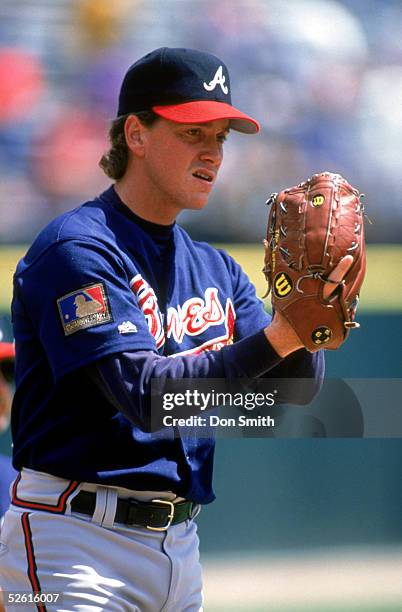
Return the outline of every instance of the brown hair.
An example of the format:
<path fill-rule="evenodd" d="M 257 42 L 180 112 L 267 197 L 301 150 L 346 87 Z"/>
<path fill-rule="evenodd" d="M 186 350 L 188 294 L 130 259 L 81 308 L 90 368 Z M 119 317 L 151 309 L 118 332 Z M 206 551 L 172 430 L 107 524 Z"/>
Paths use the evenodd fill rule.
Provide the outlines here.
<path fill-rule="evenodd" d="M 117 180 L 123 177 L 127 169 L 128 157 L 128 147 L 126 142 L 124 129 L 126 120 L 130 115 L 135 114 L 145 126 L 150 127 L 159 118 L 157 114 L 152 111 L 142 111 L 144 112 L 132 113 L 120 116 L 112 120 L 109 132 L 109 139 L 111 146 L 109 150 L 101 158 L 99 165 L 107 176 L 112 179 Z"/>

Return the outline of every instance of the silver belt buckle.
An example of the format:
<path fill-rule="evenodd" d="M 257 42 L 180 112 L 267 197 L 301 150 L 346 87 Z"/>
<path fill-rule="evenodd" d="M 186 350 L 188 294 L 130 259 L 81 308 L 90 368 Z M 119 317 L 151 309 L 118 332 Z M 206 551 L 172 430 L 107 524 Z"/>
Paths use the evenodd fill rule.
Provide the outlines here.
<path fill-rule="evenodd" d="M 174 513 L 175 509 L 173 502 L 166 500 L 156 499 L 151 500 L 152 503 L 158 503 L 164 505 L 165 505 L 170 509 L 170 513 L 168 515 L 168 520 L 165 526 L 159 527 L 146 526 L 147 529 L 154 531 L 160 531 L 158 532 L 166 531 L 171 525 L 174 517 Z"/>

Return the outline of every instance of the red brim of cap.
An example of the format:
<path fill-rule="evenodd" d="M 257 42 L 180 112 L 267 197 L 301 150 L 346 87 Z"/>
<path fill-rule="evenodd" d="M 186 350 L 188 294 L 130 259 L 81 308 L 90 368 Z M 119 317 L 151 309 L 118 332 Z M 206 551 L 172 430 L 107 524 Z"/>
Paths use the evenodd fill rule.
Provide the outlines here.
<path fill-rule="evenodd" d="M 174 105 L 160 106 L 154 106 L 152 109 L 156 114 L 166 119 L 179 123 L 203 123 L 223 119 L 228 119 L 230 128 L 243 133 L 252 134 L 256 133 L 260 130 L 260 126 L 258 122 L 240 111 L 231 105 L 221 102 L 203 100 Z"/>
<path fill-rule="evenodd" d="M 0 343 L 0 361 L 14 359 L 15 357 L 15 348 L 13 343 L 1 342 Z"/>

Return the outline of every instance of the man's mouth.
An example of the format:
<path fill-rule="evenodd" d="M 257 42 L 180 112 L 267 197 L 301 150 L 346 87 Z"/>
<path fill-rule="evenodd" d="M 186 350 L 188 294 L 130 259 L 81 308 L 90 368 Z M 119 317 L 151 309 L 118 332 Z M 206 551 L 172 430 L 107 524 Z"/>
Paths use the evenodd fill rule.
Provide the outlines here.
<path fill-rule="evenodd" d="M 193 176 L 200 179 L 205 181 L 209 183 L 212 183 L 213 181 L 213 177 L 211 174 L 200 171 L 197 171 L 193 173 Z"/>

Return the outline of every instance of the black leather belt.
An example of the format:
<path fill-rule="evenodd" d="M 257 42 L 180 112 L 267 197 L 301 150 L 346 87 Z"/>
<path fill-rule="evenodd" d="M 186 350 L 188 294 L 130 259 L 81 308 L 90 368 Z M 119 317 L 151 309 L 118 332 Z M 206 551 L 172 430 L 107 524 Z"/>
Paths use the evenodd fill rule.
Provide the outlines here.
<path fill-rule="evenodd" d="M 114 521 L 121 524 L 141 526 L 154 531 L 165 531 L 171 526 L 193 518 L 198 514 L 199 509 L 199 505 L 189 501 L 184 501 L 176 503 L 162 499 L 154 499 L 150 502 L 142 502 L 132 499 L 118 499 Z M 82 491 L 71 501 L 71 511 L 84 514 L 92 516 L 94 513 L 96 505 L 96 493 Z"/>

